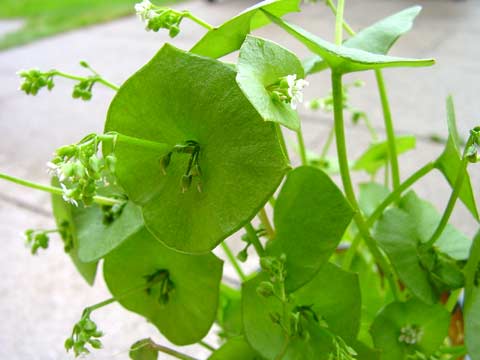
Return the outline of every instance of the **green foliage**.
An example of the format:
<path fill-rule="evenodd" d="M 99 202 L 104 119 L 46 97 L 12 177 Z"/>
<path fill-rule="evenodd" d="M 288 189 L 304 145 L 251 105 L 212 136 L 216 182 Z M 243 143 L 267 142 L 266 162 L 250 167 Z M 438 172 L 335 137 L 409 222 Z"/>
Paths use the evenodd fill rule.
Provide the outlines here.
<path fill-rule="evenodd" d="M 33 70 L 20 73 L 24 93 L 35 95 L 42 88 L 51 89 L 57 76 L 76 81 L 73 97 L 90 99 L 93 84 L 99 83 L 117 92 L 108 110 L 104 134 L 89 134 L 77 143 L 58 148 L 49 166 L 53 179 L 50 187 L 0 173 L 1 179 L 51 193 L 56 228 L 26 230 L 25 237 L 33 255 L 51 246 L 57 233 L 77 269 L 89 284 L 93 284 L 99 262 L 103 264 L 103 276 L 112 298 L 86 308 L 64 345 L 78 357 L 100 347 L 102 334 L 90 317 L 93 312 L 115 302 L 148 320 L 168 341 L 179 346 L 199 343 L 210 351 L 209 360 L 426 360 L 456 358 L 468 353 L 473 360 L 480 360 L 479 235 L 473 242 L 448 223 L 458 197 L 479 220 L 467 167 L 479 160 L 480 127 L 472 128 L 464 147 L 458 139 L 452 99 L 447 100 L 449 137 L 443 154 L 400 184 L 397 156 L 416 147 L 414 136 L 395 137 L 380 69 L 387 67 L 432 65 L 433 61 L 384 56 L 400 36 L 409 30 L 421 8 L 412 7 L 376 23 L 337 46 L 282 20 L 280 16 L 298 10 L 299 0 L 268 0 L 253 6 L 216 28 L 188 12 L 163 8 L 144 0 L 134 7 L 149 31 L 167 30 L 175 37 L 185 17 L 208 30 L 189 53 L 165 43 L 156 55 L 118 88 L 104 79 L 83 60 L 80 64 L 93 73 L 85 78 L 56 71 L 44 72 Z M 306 147 L 296 106 L 303 98 L 305 75 L 329 67 L 332 71 L 331 91 L 326 97 L 309 101 L 309 107 L 332 113 L 335 122 L 319 156 Z M 360 87 L 361 83 L 344 84 L 341 77 L 348 72 L 375 70 L 385 116 L 387 140 L 381 142 L 365 111 L 350 106 L 347 92 L 351 86 Z M 435 168 L 442 172 L 453 189 L 443 215 L 408 188 Z M 294 53 L 270 41 L 249 35 L 251 31 L 272 21 L 309 48 L 315 56 L 302 64 Z M 371 146 L 354 162 L 348 161 L 343 112 L 350 113 L 353 124 L 363 121 L 370 130 Z M 144 338 L 131 346 L 129 354 L 133 360 L 157 360 L 163 353 L 185 360 L 197 359 Z M 350 172 L 359 169 L 373 176 L 386 165 L 385 174 L 395 174 L 382 185 L 372 182 L 359 184 L 358 200 Z M 454 337 L 448 330 L 460 290 L 465 289 L 464 330 Z M 281 126 L 295 131 L 302 165 L 294 168 Z M 241 281 L 223 275 L 223 262 L 216 256 L 219 244 Z M 215 322 L 222 345 L 217 350 L 203 341 Z M 224 240 L 244 227 L 241 246 L 232 251 Z M 236 65 L 215 59 L 240 49 Z M 465 334 L 466 348 L 450 346 Z M 338 150 L 334 157 L 326 157 L 334 139 Z M 344 189 L 340 189 L 330 175 L 339 174 Z M 353 33 L 338 12 L 337 23 Z M 258 270 L 247 273 L 237 259 Z M 325 1 L 336 13 L 332 0 Z M 339 30 L 336 44 L 342 43 Z"/>

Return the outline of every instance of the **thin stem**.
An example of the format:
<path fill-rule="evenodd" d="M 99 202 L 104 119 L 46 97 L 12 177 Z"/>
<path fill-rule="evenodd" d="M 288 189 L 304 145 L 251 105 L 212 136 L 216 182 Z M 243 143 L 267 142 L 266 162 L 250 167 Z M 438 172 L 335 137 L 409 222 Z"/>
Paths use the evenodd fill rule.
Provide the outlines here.
<path fill-rule="evenodd" d="M 333 125 L 330 130 L 328 135 L 327 140 L 324 145 L 321 152 L 320 156 L 320 160 L 321 162 L 324 161 L 327 155 L 333 141 L 335 133 L 335 129 Z"/>
<path fill-rule="evenodd" d="M 462 289 L 458 289 L 452 291 L 445 305 L 445 307 L 449 313 L 452 313 L 454 309 L 458 302 L 458 298 L 460 295 L 462 291 Z"/>
<path fill-rule="evenodd" d="M 344 19 L 343 21 L 345 0 L 338 0 L 336 11 L 336 15 L 335 36 L 335 41 L 336 45 L 341 45 L 343 40 L 343 27 Z"/>
<path fill-rule="evenodd" d="M 435 164 L 433 162 L 429 162 L 418 170 L 402 183 L 392 192 L 386 197 L 383 201 L 374 211 L 367 220 L 367 225 L 370 227 L 381 215 L 386 208 L 400 197 L 402 193 L 412 186 L 416 182 L 420 179 L 425 176 L 435 168 Z"/>
<path fill-rule="evenodd" d="M 203 27 L 209 30 L 213 30 L 214 28 L 214 26 L 195 16 L 191 13 L 188 11 L 184 11 L 186 12 L 183 12 L 184 17 L 188 18 Z"/>
<path fill-rule="evenodd" d="M 342 264 L 342 268 L 345 270 L 349 270 L 353 261 L 354 257 L 359 246 L 361 242 L 361 236 L 359 232 L 357 232 L 350 246 L 346 252 L 345 255 L 344 260 Z"/>
<path fill-rule="evenodd" d="M 216 349 L 214 347 L 202 340 L 197 343 L 206 349 L 212 352 L 214 352 Z"/>
<path fill-rule="evenodd" d="M 165 153 L 171 150 L 171 146 L 169 144 L 152 141 L 138 138 L 125 135 L 124 134 L 114 133 L 114 136 L 116 136 L 116 141 L 121 142 L 127 143 L 131 145 L 142 147 L 161 152 L 161 153 Z M 100 135 L 98 140 L 103 140 L 102 135 Z M 106 136 L 110 136 L 108 133 Z"/>
<path fill-rule="evenodd" d="M 249 237 L 249 239 L 254 247 L 259 257 L 263 256 L 265 251 L 258 237 L 254 228 L 251 223 L 247 223 L 244 227 Z"/>
<path fill-rule="evenodd" d="M 345 138 L 343 112 L 343 106 L 342 101 L 343 97 L 342 76 L 332 71 L 332 91 L 334 103 L 334 121 L 337 151 L 341 177 L 346 196 L 355 212 L 354 219 L 361 235 L 370 251 L 389 282 L 392 291 L 396 299 L 399 299 L 399 295 L 398 284 L 389 263 L 377 246 L 376 242 L 370 234 L 369 229 L 360 211 L 353 188 L 349 169 Z"/>
<path fill-rule="evenodd" d="M 74 75 L 62 72 L 57 70 L 53 70 L 50 74 L 77 81 L 83 81 L 88 80 L 88 78 Z M 112 83 L 103 78 L 103 77 L 96 75 L 94 78 L 96 81 L 112 89 L 113 90 L 117 91 L 119 90 L 119 86 Z"/>
<path fill-rule="evenodd" d="M 258 214 L 258 216 L 261 222 L 264 227 L 266 232 L 269 239 L 273 239 L 275 235 L 275 231 L 271 224 L 267 214 L 265 210 L 265 208 L 262 208 Z"/>
<path fill-rule="evenodd" d="M 383 76 L 381 71 L 377 69 L 375 73 L 382 106 L 385 127 L 387 138 L 389 157 L 389 161 L 391 166 L 392 182 L 394 191 L 400 184 L 400 174 L 399 170 L 398 157 L 396 145 L 396 141 L 391 112 L 390 107 Z"/>
<path fill-rule="evenodd" d="M 178 359 L 185 360 L 197 360 L 197 359 L 185 354 L 184 354 L 172 349 L 156 343 L 149 339 L 150 341 L 150 347 L 155 350 L 172 356 Z"/>
<path fill-rule="evenodd" d="M 468 353 L 467 348 L 463 345 L 459 345 L 457 346 L 453 346 L 449 347 L 443 346 L 438 349 L 438 351 L 442 354 L 447 354 L 452 355 L 457 357 L 461 357 L 467 355 Z"/>
<path fill-rule="evenodd" d="M 343 21 L 343 27 L 347 33 L 351 36 L 355 35 L 355 33 L 354 31 L 349 25 L 346 21 Z M 334 4 L 332 0 L 326 0 L 326 4 L 331 10 L 336 17 L 337 11 L 336 7 Z"/>
<path fill-rule="evenodd" d="M 276 133 L 277 131 L 277 136 L 279 140 L 281 147 L 289 163 L 291 163 L 290 157 L 288 151 L 284 136 L 280 126 L 278 123 L 275 123 Z"/>
<path fill-rule="evenodd" d="M 457 200 L 459 196 L 466 174 L 467 168 L 469 163 L 467 159 L 466 154 L 473 141 L 472 137 L 470 136 L 466 144 L 461 163 L 458 169 L 457 175 L 453 189 L 450 197 L 441 219 L 435 231 L 427 243 L 425 244 L 427 248 L 432 247 L 442 234 L 445 228 L 448 224 L 448 222 L 453 211 Z"/>
<path fill-rule="evenodd" d="M 63 195 L 63 189 L 56 187 L 41 184 L 29 181 L 11 176 L 1 173 L 0 174 L 0 178 L 19 185 L 42 191 L 51 193 L 57 195 Z M 112 198 L 101 196 L 94 196 L 93 199 L 94 202 L 101 205 L 107 205 L 109 206 L 117 204 L 121 204 L 125 201 Z"/>
<path fill-rule="evenodd" d="M 295 133 L 297 134 L 297 138 L 300 156 L 302 165 L 307 165 L 308 163 L 306 149 L 304 141 L 302 129 L 301 128 Z"/>
<path fill-rule="evenodd" d="M 238 275 L 241 280 L 244 281 L 246 280 L 246 276 L 237 260 L 233 254 L 231 250 L 225 242 L 221 243 L 222 248 Z"/>

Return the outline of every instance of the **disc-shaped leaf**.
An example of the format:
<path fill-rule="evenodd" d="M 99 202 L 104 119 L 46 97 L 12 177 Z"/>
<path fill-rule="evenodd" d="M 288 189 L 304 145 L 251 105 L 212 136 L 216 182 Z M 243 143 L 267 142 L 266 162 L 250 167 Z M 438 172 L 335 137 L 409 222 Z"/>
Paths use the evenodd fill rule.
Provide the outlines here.
<path fill-rule="evenodd" d="M 353 166 L 353 170 L 363 170 L 372 175 L 376 174 L 380 168 L 386 165 L 389 158 L 388 142 L 386 140 L 381 142 L 372 144 L 355 162 Z M 395 139 L 397 152 L 399 155 L 415 148 L 416 144 L 416 138 L 413 136 L 402 136 Z"/>
<path fill-rule="evenodd" d="M 289 23 L 264 10 L 261 10 L 268 15 L 271 20 L 297 39 L 310 49 L 314 53 L 320 55 L 335 72 L 343 74 L 357 71 L 361 71 L 391 67 L 408 67 L 429 66 L 434 64 L 434 59 L 414 59 L 386 56 L 344 46 L 338 46 L 328 42 L 318 37 L 295 25 Z"/>
<path fill-rule="evenodd" d="M 450 315 L 441 304 L 432 305 L 427 305 L 418 300 L 412 299 L 405 303 L 399 302 L 395 302 L 390 304 L 380 312 L 371 327 L 371 332 L 376 348 L 382 352 L 382 359 L 389 360 L 406 360 L 408 355 L 417 351 L 428 356 L 435 352 L 442 343 L 447 335 L 450 322 Z M 413 330 L 414 336 L 406 341 L 401 335 L 408 333 L 408 329 Z"/>
<path fill-rule="evenodd" d="M 216 349 L 208 359 L 211 360 L 262 360 L 262 358 L 255 352 L 244 338 L 240 336 L 230 339 L 217 350 Z"/>
<path fill-rule="evenodd" d="M 111 223 L 107 224 L 102 222 L 103 214 L 101 208 L 97 205 L 93 205 L 85 208 L 81 207 L 73 209 L 73 216 L 78 235 L 79 248 L 78 253 L 80 259 L 85 262 L 89 262 L 97 260 L 103 257 L 118 246 L 130 236 L 144 227 L 140 209 L 132 203 L 128 202 L 123 209 L 119 217 Z"/>
<path fill-rule="evenodd" d="M 366 183 L 359 183 L 359 195 L 358 199 L 360 208 L 365 215 L 370 216 L 375 210 L 385 199 L 390 193 L 390 190 L 384 185 L 373 182 Z"/>
<path fill-rule="evenodd" d="M 286 254 L 286 287 L 288 292 L 293 291 L 309 281 L 328 260 L 335 250 L 353 216 L 353 211 L 341 191 L 330 178 L 327 174 L 320 170 L 309 166 L 301 166 L 290 172 L 277 198 L 274 215 L 274 222 L 276 230 L 276 236 L 267 249 L 267 253 L 271 255 Z"/>
<path fill-rule="evenodd" d="M 282 304 L 274 297 L 265 298 L 257 293 L 259 283 L 268 278 L 264 273 L 260 275 L 244 283 L 242 289 L 242 302 L 244 329 L 247 341 L 261 355 L 267 359 L 276 359 L 286 346 L 285 354 L 281 359 L 286 360 L 300 359 L 309 360 L 328 360 L 331 349 L 331 338 L 316 322 L 308 321 L 305 325 L 309 335 L 302 338 L 297 336 L 288 340 L 280 326 L 272 321 L 272 314 L 283 314 Z M 354 340 L 359 329 L 360 317 L 360 292 L 358 278 L 355 274 L 344 271 L 332 264 L 326 263 L 313 279 L 293 294 L 294 304 L 289 304 L 288 312 L 296 306 L 305 306 L 310 308 L 319 319 L 324 319 L 329 327 L 329 331 L 342 338 L 348 343 Z"/>
<path fill-rule="evenodd" d="M 288 168 L 272 123 L 264 122 L 239 89 L 235 81 L 235 71 L 216 60 L 202 57 L 181 51 L 167 44 L 159 52 L 154 58 L 123 85 L 112 102 L 107 117 L 106 130 L 159 143 L 174 145 L 194 141 L 199 145 L 198 163 L 202 172 L 192 180 L 192 185 L 186 192 L 182 191 L 181 181 L 192 155 L 174 152 L 164 176 L 160 163 L 165 155 L 164 151 L 129 145 L 122 141 L 117 142 L 115 150 L 118 159 L 116 173 L 118 180 L 131 200 L 142 208 L 145 225 L 152 234 L 168 246 L 186 252 L 197 253 L 211 250 L 228 236 L 239 229 L 257 213 L 278 186 Z"/>
<path fill-rule="evenodd" d="M 252 31 L 269 23 L 271 21 L 259 9 L 265 9 L 279 17 L 291 12 L 297 12 L 300 10 L 299 6 L 300 0 L 266 0 L 252 6 L 223 24 L 207 32 L 200 40 L 190 51 L 195 54 L 217 58 L 221 57 L 239 49 L 248 34 Z"/>
<path fill-rule="evenodd" d="M 293 130 L 299 130 L 300 122 L 297 112 L 288 104 L 279 100 L 274 100 L 268 88 L 275 84 L 288 75 L 296 75 L 297 79 L 303 79 L 304 75 L 302 64 L 295 54 L 275 43 L 261 38 L 248 36 L 240 49 L 240 53 L 237 67 L 238 71 L 236 80 L 245 95 L 249 100 L 265 121 L 270 121 L 279 123 Z"/>
<path fill-rule="evenodd" d="M 52 195 L 51 199 L 52 203 L 52 210 L 58 229 L 66 226 L 67 230 L 65 234 L 67 238 L 62 240 L 69 242 L 72 245 L 68 253 L 78 271 L 87 282 L 91 285 L 93 285 L 95 278 L 97 269 L 98 261 L 90 262 L 84 262 L 79 259 L 79 243 L 78 234 L 75 222 L 74 213 L 76 209 L 74 206 L 64 201 L 60 195 Z M 59 186 L 58 181 L 56 178 L 52 181 L 52 185 Z"/>
<path fill-rule="evenodd" d="M 373 53 L 385 55 L 395 43 L 399 37 L 407 32 L 412 28 L 414 20 L 421 10 L 421 6 L 413 6 L 385 18 L 362 30 L 344 42 L 343 46 L 359 49 Z M 305 71 L 310 74 L 326 69 L 327 65 L 323 59 L 316 55 L 304 61 Z"/>
<path fill-rule="evenodd" d="M 104 267 L 104 275 L 108 288 L 121 305 L 130 310 L 143 316 L 156 327 L 171 342 L 178 345 L 192 344 L 202 339 L 208 332 L 215 319 L 218 303 L 219 289 L 222 273 L 222 261 L 212 254 L 195 255 L 183 254 L 170 249 L 161 244 L 144 229 L 132 236 L 119 247 L 105 258 Z M 162 271 L 166 271 L 173 287 L 168 293 L 168 299 L 161 302 L 153 284 L 151 292 L 146 290 L 148 279 Z"/>
<path fill-rule="evenodd" d="M 430 275 L 430 270 L 423 265 L 420 255 L 420 246 L 429 240 L 440 220 L 440 216 L 430 204 L 418 198 L 413 192 L 409 192 L 401 201 L 398 208 L 389 209 L 377 223 L 375 237 L 388 256 L 403 283 L 408 287 L 413 294 L 425 302 L 431 304 L 437 301 L 438 295 L 433 286 Z M 448 225 L 437 242 L 436 247 L 442 252 L 457 260 L 464 259 L 468 256 L 469 240 L 452 226 Z"/>
<path fill-rule="evenodd" d="M 465 299 L 464 308 L 465 330 L 465 341 L 471 360 L 480 360 L 480 339 L 478 335 L 480 334 L 480 283 L 480 232 L 478 232 L 474 240 L 470 253 L 469 259 L 464 269 L 465 273 Z"/>
<path fill-rule="evenodd" d="M 461 164 L 461 150 L 460 140 L 456 124 L 456 119 L 453 99 L 450 95 L 447 99 L 447 121 L 449 134 L 445 149 L 435 163 L 437 168 L 445 177 L 452 188 L 454 187 Z M 460 190 L 459 197 L 460 199 L 468 209 L 476 220 L 480 220 L 475 200 L 472 189 L 471 182 L 468 172 L 465 172 L 463 183 Z"/>

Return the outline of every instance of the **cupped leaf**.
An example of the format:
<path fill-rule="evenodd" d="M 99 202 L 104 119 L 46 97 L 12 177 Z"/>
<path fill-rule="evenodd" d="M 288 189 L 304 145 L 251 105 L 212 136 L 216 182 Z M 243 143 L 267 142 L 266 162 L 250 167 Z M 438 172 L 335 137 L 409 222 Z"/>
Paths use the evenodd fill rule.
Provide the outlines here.
<path fill-rule="evenodd" d="M 119 140 L 114 150 L 118 159 L 116 170 L 118 181 L 132 201 L 141 207 L 145 224 L 149 231 L 167 246 L 186 252 L 197 253 L 206 252 L 212 249 L 228 236 L 240 228 L 255 215 L 273 193 L 289 168 L 280 146 L 273 124 L 264 122 L 239 89 L 235 81 L 235 71 L 216 60 L 187 53 L 166 44 L 154 58 L 123 85 L 112 102 L 107 117 L 106 130 L 163 144 L 180 145 L 192 140 L 198 144 L 199 152 L 197 159 L 200 169 L 187 190 L 180 186 L 193 155 L 174 151 L 164 175 L 161 164 L 165 158 L 163 147 L 158 151 L 131 145 Z"/>
<path fill-rule="evenodd" d="M 230 339 L 217 350 L 213 352 L 211 356 L 207 359 L 212 360 L 262 360 L 262 358 L 255 352 L 244 338 L 240 336 Z"/>
<path fill-rule="evenodd" d="M 331 69 L 338 73 L 343 74 L 352 72 L 361 71 L 391 67 L 410 67 L 429 66 L 434 64 L 434 59 L 414 59 L 386 56 L 344 46 L 338 46 L 328 42 L 318 37 L 295 25 L 288 23 L 265 10 L 262 10 L 271 20 L 297 39 L 301 42 L 314 53 L 322 57 Z"/>
<path fill-rule="evenodd" d="M 302 79 L 304 75 L 302 64 L 295 54 L 275 43 L 261 38 L 248 36 L 240 49 L 240 53 L 237 67 L 238 71 L 236 79 L 239 86 L 245 95 L 249 100 L 265 121 L 270 121 L 279 123 L 293 130 L 298 130 L 300 126 L 300 121 L 297 112 L 288 104 L 272 97 L 269 87 L 279 83 L 280 79 L 284 78 L 289 75 L 296 75 L 297 79 Z"/>
<path fill-rule="evenodd" d="M 358 49 L 373 53 L 385 55 L 395 43 L 399 37 L 408 32 L 412 27 L 415 19 L 422 9 L 421 6 L 413 6 L 387 17 L 362 30 L 344 42 L 344 46 Z M 320 56 L 316 55 L 305 60 L 304 65 L 305 71 L 309 74 L 321 71 L 328 67 L 325 61 Z"/>
<path fill-rule="evenodd" d="M 78 239 L 79 245 L 78 254 L 80 259 L 85 262 L 89 262 L 97 260 L 103 257 L 117 247 L 130 236 L 144 227 L 141 211 L 137 206 L 130 202 L 128 202 L 117 219 L 107 225 L 102 221 L 103 215 L 102 209 L 97 205 L 84 208 L 81 207 L 73 209 L 74 222 L 78 233 Z"/>
<path fill-rule="evenodd" d="M 108 288 L 121 305 L 127 309 L 143 316 L 157 328 L 171 342 L 178 345 L 192 344 L 200 340 L 207 334 L 215 319 L 218 303 L 219 289 L 222 273 L 223 262 L 212 254 L 194 255 L 184 254 L 171 250 L 160 243 L 145 229 L 136 233 L 120 246 L 106 257 L 104 263 L 104 275 Z M 158 283 L 148 287 L 149 281 L 160 274 L 166 275 L 169 283 Z M 159 296 L 159 292 L 168 289 L 166 296 Z M 162 284 L 166 285 L 158 290 Z"/>
<path fill-rule="evenodd" d="M 470 253 L 469 259 L 464 269 L 465 273 L 465 299 L 464 308 L 465 330 L 465 343 L 471 360 L 480 360 L 480 339 L 478 335 L 480 334 L 480 232 L 478 232 L 474 240 Z"/>
<path fill-rule="evenodd" d="M 276 236 L 267 249 L 269 255 L 286 255 L 286 267 L 287 271 L 286 288 L 289 292 L 295 290 L 310 280 L 328 260 L 334 252 L 340 241 L 353 216 L 353 211 L 341 191 L 330 178 L 327 174 L 320 170 L 309 166 L 301 166 L 290 172 L 277 198 L 274 215 L 274 222 L 276 230 Z"/>
<path fill-rule="evenodd" d="M 371 332 L 376 348 L 380 350 L 382 354 L 382 359 L 389 360 L 406 360 L 409 355 L 413 354 L 417 351 L 428 356 L 435 352 L 443 342 L 448 333 L 450 321 L 450 315 L 441 304 L 431 305 L 427 305 L 416 299 L 412 299 L 405 303 L 399 302 L 391 303 L 380 312 L 371 327 Z"/>
<path fill-rule="evenodd" d="M 433 257 L 431 266 L 425 263 L 424 255 L 421 250 L 421 245 L 429 240 L 440 220 L 440 216 L 432 205 L 418 198 L 413 192 L 409 192 L 401 200 L 398 208 L 389 209 L 377 223 L 375 237 L 381 247 L 387 254 L 402 281 L 416 297 L 427 303 L 432 304 L 438 300 L 438 294 L 434 286 L 433 279 L 431 272 L 439 271 L 440 277 L 445 263 L 439 260 L 438 264 Z M 448 225 L 435 245 L 439 252 L 457 260 L 462 260 L 467 257 L 470 241 L 462 234 L 452 226 Z M 439 267 L 435 267 L 436 262 Z"/>
<path fill-rule="evenodd" d="M 98 261 L 88 262 L 83 262 L 79 256 L 79 243 L 78 232 L 76 227 L 74 214 L 77 210 L 74 206 L 64 201 L 60 195 L 52 195 L 51 199 L 52 203 L 52 211 L 58 228 L 62 228 L 66 231 L 62 235 L 69 255 L 78 271 L 87 282 L 88 284 L 93 285 L 95 279 L 98 263 Z M 52 186 L 59 186 L 58 180 L 55 177 L 52 181 Z"/>
<path fill-rule="evenodd" d="M 246 37 L 250 32 L 267 24 L 270 22 L 269 18 L 262 13 L 259 9 L 266 9 L 271 13 L 279 17 L 291 12 L 297 12 L 300 10 L 299 6 L 300 0 L 265 0 L 245 10 L 238 15 L 232 18 L 223 24 L 207 32 L 200 40 L 190 51 L 195 54 L 217 58 L 221 57 L 239 49 Z"/>
<path fill-rule="evenodd" d="M 371 145 L 355 162 L 353 166 L 353 170 L 363 170 L 372 175 L 376 174 L 380 168 L 386 165 L 389 158 L 388 141 L 382 141 Z M 415 148 L 416 144 L 416 140 L 415 136 L 402 136 L 395 139 L 397 152 L 399 155 Z"/>
<path fill-rule="evenodd" d="M 454 187 L 461 164 L 461 146 L 456 123 L 456 119 L 453 98 L 449 96 L 446 103 L 447 109 L 447 120 L 449 135 L 444 151 L 436 161 L 435 163 L 436 167 L 444 176 L 452 188 Z M 459 197 L 460 199 L 471 213 L 478 222 L 480 219 L 472 189 L 471 182 L 468 172 L 465 172 L 463 183 L 460 190 Z"/>
<path fill-rule="evenodd" d="M 328 332 L 318 323 L 312 320 L 305 321 L 303 325 L 308 335 L 301 337 L 297 336 L 287 339 L 280 326 L 272 321 L 272 315 L 284 313 L 281 303 L 274 297 L 263 297 L 257 293 L 257 288 L 260 283 L 267 278 L 264 273 L 244 283 L 242 289 L 242 303 L 244 328 L 247 341 L 258 353 L 267 359 L 277 359 L 280 353 L 284 352 L 283 360 L 303 359 L 308 360 L 327 360 L 332 349 L 332 339 L 329 332 L 341 337 L 348 344 L 354 340 L 359 329 L 360 317 L 360 293 L 358 278 L 355 274 L 344 271 L 332 264 L 327 263 L 310 282 L 292 294 L 293 303 L 288 304 L 287 313 L 296 307 L 307 307 L 314 313 L 319 320 L 328 324 Z"/>

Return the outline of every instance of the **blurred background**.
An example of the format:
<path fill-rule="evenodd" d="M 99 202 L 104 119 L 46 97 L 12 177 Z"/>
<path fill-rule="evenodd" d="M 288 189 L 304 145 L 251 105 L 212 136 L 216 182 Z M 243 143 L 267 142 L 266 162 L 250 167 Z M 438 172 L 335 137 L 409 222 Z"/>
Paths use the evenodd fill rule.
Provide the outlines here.
<path fill-rule="evenodd" d="M 188 50 L 203 34 L 204 30 L 188 20 L 183 21 L 180 34 L 172 41 L 166 32 L 146 32 L 143 25 L 133 14 L 134 0 L 0 0 L 0 172 L 44 183 L 49 181 L 45 165 L 57 147 L 78 141 L 87 133 L 101 131 L 109 103 L 114 95 L 112 90 L 95 85 L 92 100 L 87 102 L 71 99 L 72 82 L 59 78 L 51 93 L 45 90 L 35 97 L 30 97 L 19 91 L 18 70 L 36 67 L 43 70 L 56 69 L 80 75 L 89 73 L 77 64 L 85 59 L 105 78 L 119 84 L 150 59 L 166 41 Z M 408 57 L 435 57 L 438 63 L 430 68 L 388 70 L 384 71 L 397 133 L 417 135 L 417 149 L 400 157 L 403 180 L 426 162 L 436 159 L 444 147 L 439 140 L 447 137 L 445 98 L 450 92 L 454 97 L 460 134 L 466 137 L 470 128 L 480 124 L 480 80 L 478 36 L 480 32 L 480 2 L 476 0 L 346 0 L 345 18 L 356 31 L 409 6 L 420 4 L 424 8 L 410 33 L 401 38 L 391 54 Z M 60 241 L 52 241 L 49 249 L 36 256 L 31 256 L 22 239 L 22 232 L 28 228 L 48 228 L 53 225 L 48 194 L 0 182 L 0 326 L 0 359 L 68 359 L 62 345 L 84 308 L 109 297 L 100 275 L 94 289 L 84 283 L 64 253 Z M 150 336 L 160 343 L 165 340 L 141 318 L 122 309 L 116 304 L 95 313 L 94 318 L 106 335 L 103 339 L 104 349 L 91 355 L 91 359 L 128 359 L 128 347 L 138 339 Z M 202 0 L 168 3 L 179 10 L 187 9 L 211 24 L 217 25 L 256 2 L 245 0 L 223 0 L 213 3 Z M 383 139 L 383 119 L 373 73 L 348 75 L 346 82 L 362 79 L 366 86 L 350 90 L 351 105 L 366 112 Z M 287 15 L 287 19 L 328 40 L 333 41 L 334 19 L 324 2 L 320 0 L 315 4 L 302 4 L 303 13 Z M 332 123 L 331 115 L 300 107 L 307 146 L 319 152 Z M 433 173 L 416 185 L 415 190 L 442 210 L 451 192 L 440 173 Z M 346 124 L 350 156 L 354 159 L 368 147 L 370 139 L 367 127 L 350 123 Z M 302 58 L 310 54 L 303 46 L 271 24 L 255 33 L 283 44 Z M 311 76 L 305 99 L 329 95 L 330 87 L 327 73 Z M 479 228 L 462 204 L 458 204 L 452 222 L 469 236 Z M 474 191 L 480 193 L 480 168 L 474 164 L 471 168 Z M 203 349 L 191 347 L 187 350 L 201 358 Z M 355 181 L 369 180 L 365 174 L 355 173 Z M 226 58 L 235 62 L 237 53 Z M 227 265 L 226 274 L 234 274 Z M 294 138 L 287 130 L 285 136 Z"/>

